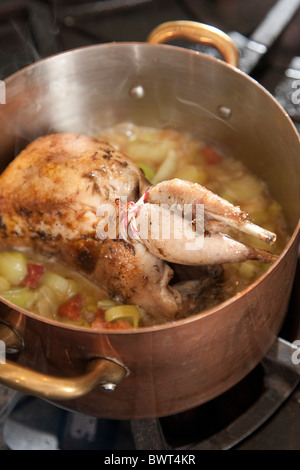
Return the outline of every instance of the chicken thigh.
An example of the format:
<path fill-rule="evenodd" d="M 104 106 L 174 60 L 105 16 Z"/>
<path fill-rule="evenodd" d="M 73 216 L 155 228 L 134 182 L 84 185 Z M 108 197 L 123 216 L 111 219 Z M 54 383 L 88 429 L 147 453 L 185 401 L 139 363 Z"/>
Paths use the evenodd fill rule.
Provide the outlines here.
<path fill-rule="evenodd" d="M 228 224 L 257 236 L 269 243 L 274 241 L 275 235 L 250 223 L 246 214 L 199 185 L 179 180 L 168 181 L 151 187 L 141 170 L 127 157 L 107 144 L 91 137 L 74 134 L 53 134 L 39 138 L 30 144 L 11 163 L 0 177 L 0 247 L 29 247 L 42 253 L 55 256 L 84 273 L 90 278 L 106 289 L 109 295 L 125 303 L 135 303 L 160 322 L 175 318 L 183 305 L 182 290 L 170 285 L 174 273 L 168 262 L 191 265 L 212 264 L 249 259 L 257 259 L 268 263 L 274 261 L 275 255 L 249 247 L 219 233 L 220 225 Z M 192 223 L 185 232 L 187 238 L 174 236 L 168 240 L 149 236 L 149 229 L 155 218 L 155 212 L 162 203 L 175 204 L 177 208 L 190 203 Z M 196 250 L 194 246 L 190 253 L 186 249 L 186 243 L 198 232 L 195 228 L 195 208 L 197 203 L 204 204 L 204 230 L 201 234 L 202 249 Z M 102 236 L 109 233 L 108 226 L 111 218 L 115 218 L 116 233 L 112 236 Z M 172 211 L 173 225 L 178 217 L 184 219 L 181 212 Z M 144 221 L 147 236 L 141 237 L 139 229 Z M 105 208 L 112 209 L 108 217 Z M 154 215 L 150 212 L 154 207 Z"/>

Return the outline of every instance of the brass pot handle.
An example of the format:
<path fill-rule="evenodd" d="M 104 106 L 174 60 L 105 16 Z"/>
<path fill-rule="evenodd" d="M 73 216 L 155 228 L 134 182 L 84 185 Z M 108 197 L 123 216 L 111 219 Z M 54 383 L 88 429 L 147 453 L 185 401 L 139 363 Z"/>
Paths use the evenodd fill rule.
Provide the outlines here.
<path fill-rule="evenodd" d="M 97 386 L 101 386 L 104 390 L 113 391 L 116 386 L 126 377 L 127 373 L 125 368 L 111 360 L 100 358 L 96 358 L 89 362 L 85 373 L 77 377 L 71 377 L 64 378 L 47 375 L 35 371 L 10 361 L 0 365 L 0 383 L 23 393 L 32 395 L 51 400 L 66 400 L 78 398 L 87 394 Z"/>
<path fill-rule="evenodd" d="M 162 24 L 155 28 L 150 34 L 147 40 L 150 43 L 163 43 L 173 39 L 186 39 L 192 42 L 210 45 L 214 46 L 221 54 L 226 62 L 231 65 L 238 67 L 239 59 L 239 52 L 237 47 L 233 41 L 228 35 L 217 28 L 193 21 L 171 21 Z"/>
<path fill-rule="evenodd" d="M 64 378 L 47 375 L 32 370 L 26 367 L 17 364 L 9 360 L 4 364 L 0 364 L 0 383 L 23 393 L 32 395 L 51 400 L 68 400 L 78 398 L 87 394 L 97 386 L 101 386 L 104 390 L 111 391 L 126 377 L 127 373 L 125 368 L 109 359 L 97 358 L 89 362 L 85 373 L 80 376 L 72 378 L 68 377 Z"/>
<path fill-rule="evenodd" d="M 106 391 L 113 391 L 118 384 L 127 376 L 127 371 L 125 367 L 108 358 L 94 358 L 88 362 L 86 370 L 83 374 L 77 377 L 57 377 L 37 372 L 9 360 L 5 360 L 4 363 L 0 361 L 0 383 L 11 388 L 26 394 L 32 395 L 51 400 L 68 400 L 78 398 L 87 394 L 99 385 Z M 8 352 L 16 352 L 21 351 L 23 346 L 17 333 L 8 324 L 0 323 L 0 338 L 7 348 Z"/>

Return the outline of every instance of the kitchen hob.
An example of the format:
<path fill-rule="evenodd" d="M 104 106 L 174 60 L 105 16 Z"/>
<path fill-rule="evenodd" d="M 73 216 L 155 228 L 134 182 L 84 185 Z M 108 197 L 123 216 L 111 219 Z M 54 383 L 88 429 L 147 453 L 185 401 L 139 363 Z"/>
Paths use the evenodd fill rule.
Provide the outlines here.
<path fill-rule="evenodd" d="M 300 298 L 299 294 L 300 270 L 298 266 L 287 318 L 277 341 L 262 362 L 244 379 L 232 389 L 208 403 L 180 414 L 163 418 L 127 421 L 105 420 L 66 411 L 40 399 L 20 394 L 0 385 L 0 449 L 67 450 L 177 450 L 225 449 L 260 450 L 300 450 L 300 354 L 292 343 L 300 338 Z M 300 21 L 300 0 L 270 0 L 246 2 L 242 0 L 164 0 L 107 0 L 97 1 L 63 0 L 0 0 L 0 81 L 28 64 L 52 54 L 87 45 L 115 41 L 144 41 L 154 27 L 165 21 L 183 19 L 198 21 L 218 27 L 229 33 L 240 49 L 242 70 L 248 73 L 273 93 L 289 114 L 298 128 L 300 121 Z M 204 46 L 194 46 L 202 51 Z M 214 54 L 208 47 L 207 53 Z"/>

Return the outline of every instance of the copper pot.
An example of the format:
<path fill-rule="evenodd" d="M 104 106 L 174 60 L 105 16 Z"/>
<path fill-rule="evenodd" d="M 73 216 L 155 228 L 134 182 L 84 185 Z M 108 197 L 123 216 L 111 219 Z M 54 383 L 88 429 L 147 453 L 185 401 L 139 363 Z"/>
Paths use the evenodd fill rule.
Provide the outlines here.
<path fill-rule="evenodd" d="M 291 121 L 273 97 L 255 81 L 237 69 L 237 51 L 230 39 L 220 31 L 195 23 L 175 22 L 164 24 L 152 33 L 149 43 L 105 44 L 78 49 L 46 59 L 22 70 L 6 80 L 7 104 L 0 107 L 0 155 L 3 168 L 25 143 L 42 134 L 53 132 L 75 132 L 92 134 L 123 121 L 130 121 L 137 125 L 166 126 L 185 131 L 227 147 L 233 155 L 265 179 L 275 197 L 283 206 L 291 233 L 290 241 L 276 263 L 257 281 L 244 291 L 215 308 L 178 322 L 161 326 L 142 328 L 134 332 L 116 331 L 105 333 L 69 326 L 35 316 L 5 302 L 1 304 L 1 334 L 7 345 L 7 352 L 17 351 L 15 359 L 0 365 L 0 382 L 28 393 L 38 395 L 69 409 L 104 418 L 127 419 L 169 415 L 197 406 L 217 396 L 237 383 L 259 363 L 276 338 L 284 320 L 294 275 L 298 249 L 300 205 L 300 148 L 298 135 Z M 183 48 L 155 43 L 174 36 L 187 36 L 193 40 L 212 43 L 218 47 L 228 63 Z M 112 394 L 104 393 L 102 389 L 114 390 Z"/>

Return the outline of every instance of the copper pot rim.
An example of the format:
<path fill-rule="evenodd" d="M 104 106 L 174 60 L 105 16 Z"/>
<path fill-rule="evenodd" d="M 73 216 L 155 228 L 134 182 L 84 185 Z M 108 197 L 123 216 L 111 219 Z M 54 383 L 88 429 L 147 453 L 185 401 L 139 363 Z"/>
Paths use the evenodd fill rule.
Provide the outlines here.
<path fill-rule="evenodd" d="M 233 304 L 238 300 L 245 297 L 247 295 L 267 278 L 276 268 L 280 264 L 295 241 L 300 231 L 300 215 L 297 224 L 286 246 L 283 250 L 274 264 L 263 274 L 246 288 L 232 297 L 214 307 L 184 319 L 174 321 L 163 324 L 144 327 L 140 327 L 134 330 L 107 330 L 95 329 L 64 323 L 63 321 L 51 320 L 30 312 L 9 302 L 0 296 L 0 303 L 3 303 L 15 311 L 42 323 L 80 333 L 99 335 L 124 335 L 143 334 L 153 332 L 157 332 L 183 326 L 214 314 Z M 83 53 L 87 50 L 91 51 L 106 48 L 119 48 L 136 46 L 140 47 L 151 48 L 158 50 L 172 50 L 184 55 L 189 54 L 202 60 L 207 60 L 216 63 L 221 67 L 229 68 L 233 74 L 237 74 L 254 86 L 260 89 L 279 108 L 294 130 L 295 136 L 297 136 L 300 144 L 300 136 L 297 131 L 292 120 L 274 96 L 258 82 L 237 67 L 217 58 L 209 56 L 200 52 L 174 45 L 166 44 L 158 44 L 143 42 L 126 42 L 114 42 L 83 46 L 58 53 L 39 60 L 19 70 L 2 81 L 7 84 L 16 79 L 27 71 L 38 66 L 43 63 L 51 61 L 63 56 L 76 53 Z"/>

